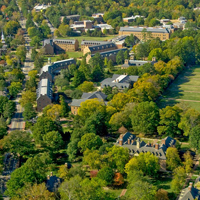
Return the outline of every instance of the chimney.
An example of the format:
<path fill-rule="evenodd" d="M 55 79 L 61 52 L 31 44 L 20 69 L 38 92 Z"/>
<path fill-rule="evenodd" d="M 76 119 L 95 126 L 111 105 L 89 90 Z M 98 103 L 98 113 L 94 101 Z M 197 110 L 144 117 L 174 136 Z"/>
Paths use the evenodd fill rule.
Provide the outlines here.
<path fill-rule="evenodd" d="M 135 60 L 135 56 L 133 55 L 131 55 L 130 58 L 130 60 Z"/>
<path fill-rule="evenodd" d="M 162 141 L 161 139 L 161 144 L 166 145 L 166 140 L 164 138 Z"/>
<path fill-rule="evenodd" d="M 156 62 L 156 57 L 152 57 L 152 62 Z"/>
<path fill-rule="evenodd" d="M 159 144 L 157 142 L 155 145 L 155 149 L 159 150 L 157 149 L 159 149 Z"/>
<path fill-rule="evenodd" d="M 119 79 L 117 79 L 118 84 L 119 83 Z"/>
<path fill-rule="evenodd" d="M 131 141 L 131 144 L 135 143 L 134 142 L 133 138 Z"/>
<path fill-rule="evenodd" d="M 188 186 L 188 190 L 191 191 L 192 190 L 192 186 Z"/>
<path fill-rule="evenodd" d="M 126 58 L 124 64 L 129 64 L 129 60 L 127 59 Z"/>
<path fill-rule="evenodd" d="M 123 144 L 123 139 L 119 139 L 119 145 L 122 146 Z"/>
<path fill-rule="evenodd" d="M 149 141 L 148 140 L 147 146 L 150 147 L 151 145 Z"/>
<path fill-rule="evenodd" d="M 193 182 L 190 182 L 189 184 L 189 188 L 190 186 L 192 189 L 193 185 Z"/>
<path fill-rule="evenodd" d="M 50 176 L 48 174 L 47 176 L 47 180 L 50 180 Z"/>
<path fill-rule="evenodd" d="M 130 146 L 130 139 L 128 139 L 128 143 Z"/>
<path fill-rule="evenodd" d="M 138 150 L 140 147 L 140 138 L 137 138 L 137 145 L 136 143 Z"/>
<path fill-rule="evenodd" d="M 53 176 L 53 172 L 50 172 L 50 176 L 52 177 Z"/>
<path fill-rule="evenodd" d="M 48 64 L 51 64 L 51 58 L 49 56 L 48 60 Z"/>
<path fill-rule="evenodd" d="M 65 167 L 68 168 L 68 163 L 65 163 Z"/>

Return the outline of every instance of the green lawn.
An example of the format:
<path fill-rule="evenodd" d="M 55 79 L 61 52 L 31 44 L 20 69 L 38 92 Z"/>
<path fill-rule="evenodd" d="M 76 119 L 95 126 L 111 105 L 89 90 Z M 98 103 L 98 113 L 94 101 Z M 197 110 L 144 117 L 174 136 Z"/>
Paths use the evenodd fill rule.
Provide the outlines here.
<path fill-rule="evenodd" d="M 59 38 L 57 39 L 77 39 L 79 42 L 79 47 L 82 41 L 83 40 L 87 40 L 102 41 L 106 41 L 118 36 L 119 35 L 112 35 L 101 37 L 91 37 L 84 35 L 86 36 L 75 36 L 71 37 Z"/>
<path fill-rule="evenodd" d="M 187 69 L 181 74 L 176 78 L 176 79 L 170 86 L 163 94 L 161 99 L 159 100 L 158 105 L 162 108 L 168 105 L 172 106 L 176 104 L 177 103 L 184 102 L 193 108 L 199 111 L 200 111 L 200 67 L 198 66 L 194 66 L 193 68 Z"/>

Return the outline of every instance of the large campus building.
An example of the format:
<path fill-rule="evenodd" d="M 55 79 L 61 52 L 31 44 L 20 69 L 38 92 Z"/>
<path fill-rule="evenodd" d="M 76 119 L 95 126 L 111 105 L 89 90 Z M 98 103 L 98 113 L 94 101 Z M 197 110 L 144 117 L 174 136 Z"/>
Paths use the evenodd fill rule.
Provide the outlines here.
<path fill-rule="evenodd" d="M 94 54 L 98 52 L 103 52 L 117 49 L 117 47 L 114 43 L 110 42 L 111 43 L 106 43 L 98 45 L 86 47 L 83 49 L 83 55 L 88 54 L 86 53 Z"/>
<path fill-rule="evenodd" d="M 165 137 L 167 138 L 162 139 L 160 144 L 156 143 L 155 144 L 151 143 L 144 143 L 146 142 L 139 140 L 141 139 L 137 137 L 129 132 L 123 134 L 122 133 L 116 143 L 117 146 L 121 146 L 129 149 L 129 154 L 133 156 L 136 156 L 140 154 L 140 153 L 144 153 L 149 152 L 159 158 L 161 170 L 165 171 L 166 169 L 166 154 L 167 148 L 171 147 L 175 147 L 176 141 L 176 140 L 170 137 Z"/>
<path fill-rule="evenodd" d="M 52 88 L 53 80 L 55 75 L 59 74 L 60 70 L 68 68 L 68 66 L 72 64 L 76 64 L 76 61 L 72 58 L 70 59 L 69 59 L 58 61 L 53 63 L 49 63 L 49 64 L 42 67 L 40 71 L 40 81 L 38 85 L 37 92 L 37 109 L 39 112 L 42 111 L 43 108 L 52 103 L 53 97 Z"/>
<path fill-rule="evenodd" d="M 43 42 L 43 49 L 44 47 L 45 54 L 50 55 L 64 53 L 67 51 L 77 51 L 79 47 L 79 43 L 78 40 L 72 39 L 45 39 Z"/>
<path fill-rule="evenodd" d="M 107 41 L 100 41 L 86 40 L 82 40 L 81 45 L 81 51 L 82 51 L 87 47 L 89 47 L 99 45 L 110 43 Z"/>
<path fill-rule="evenodd" d="M 140 40 L 143 40 L 144 38 L 144 37 L 148 38 L 150 37 L 155 38 L 159 37 L 158 38 L 163 41 L 168 39 L 170 38 L 170 34 L 172 30 L 168 30 L 167 28 L 163 28 L 149 27 L 120 27 L 119 34 L 120 35 L 130 35 L 132 34 Z M 147 36 L 144 36 L 145 35 Z"/>

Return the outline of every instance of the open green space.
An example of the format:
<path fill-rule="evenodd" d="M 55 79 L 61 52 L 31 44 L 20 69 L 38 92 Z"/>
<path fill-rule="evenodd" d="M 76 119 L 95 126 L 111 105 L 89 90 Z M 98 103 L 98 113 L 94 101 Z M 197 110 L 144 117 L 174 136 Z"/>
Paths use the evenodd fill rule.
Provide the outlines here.
<path fill-rule="evenodd" d="M 177 103 L 183 102 L 187 104 L 193 108 L 199 111 L 200 111 L 200 68 L 199 66 L 195 66 L 187 69 L 177 77 L 174 81 L 163 94 L 158 103 L 159 107 L 163 108 L 163 107 L 175 105 Z"/>

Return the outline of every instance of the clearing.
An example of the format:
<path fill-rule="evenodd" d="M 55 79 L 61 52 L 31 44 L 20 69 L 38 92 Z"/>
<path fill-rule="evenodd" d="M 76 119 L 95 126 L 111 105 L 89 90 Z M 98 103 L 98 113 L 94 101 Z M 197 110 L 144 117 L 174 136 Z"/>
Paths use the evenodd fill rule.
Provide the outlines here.
<path fill-rule="evenodd" d="M 161 99 L 159 100 L 158 104 L 160 108 L 161 108 L 165 107 L 169 105 L 171 106 L 176 104 L 177 103 L 184 102 L 188 104 L 191 107 L 199 111 L 200 111 L 200 68 L 199 66 L 195 66 L 187 69 L 179 75 L 176 79 L 163 94 Z"/>

